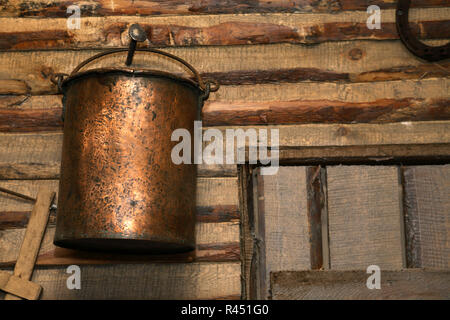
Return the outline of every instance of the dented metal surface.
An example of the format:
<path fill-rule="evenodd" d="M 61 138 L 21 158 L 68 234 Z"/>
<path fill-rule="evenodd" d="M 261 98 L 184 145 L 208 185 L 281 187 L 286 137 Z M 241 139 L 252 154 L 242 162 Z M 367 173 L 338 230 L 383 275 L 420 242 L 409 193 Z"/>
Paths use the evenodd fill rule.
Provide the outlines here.
<path fill-rule="evenodd" d="M 67 79 L 57 81 L 64 94 L 64 135 L 56 230 L 54 243 L 59 246 L 78 249 L 165 253 L 189 251 L 195 249 L 196 164 L 175 165 L 171 158 L 172 148 L 179 142 L 170 140 L 173 129 L 186 128 L 193 137 L 194 122 L 199 116 L 203 102 L 210 90 L 210 83 L 204 84 L 194 68 L 197 82 L 159 71 L 126 69 L 96 69 L 81 73 L 75 73 L 86 63 L 82 63 Z"/>

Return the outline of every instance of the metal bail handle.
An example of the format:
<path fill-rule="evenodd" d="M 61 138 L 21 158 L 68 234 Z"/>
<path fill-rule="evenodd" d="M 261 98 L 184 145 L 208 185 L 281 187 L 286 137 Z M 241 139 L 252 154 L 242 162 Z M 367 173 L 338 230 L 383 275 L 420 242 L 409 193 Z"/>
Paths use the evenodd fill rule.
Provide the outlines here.
<path fill-rule="evenodd" d="M 59 73 L 52 75 L 51 80 L 54 84 L 57 84 L 60 91 L 63 80 L 64 82 L 64 77 L 69 76 L 69 77 L 73 76 L 82 68 L 89 63 L 99 58 L 104 56 L 121 52 L 128 52 L 127 58 L 125 63 L 127 66 L 131 65 L 135 51 L 155 53 L 175 60 L 181 63 L 186 67 L 194 74 L 197 83 L 199 87 L 203 92 L 201 96 L 205 101 L 208 97 L 210 92 L 216 92 L 219 88 L 219 84 L 215 81 L 208 81 L 205 83 L 196 69 L 186 61 L 172 54 L 157 49 L 149 48 L 145 48 L 137 49 L 136 46 L 137 42 L 145 41 L 147 38 L 143 29 L 138 24 L 134 24 L 129 28 L 129 33 L 131 40 L 129 48 L 122 48 L 109 50 L 93 56 L 81 62 L 78 66 L 74 68 L 70 75 Z"/>

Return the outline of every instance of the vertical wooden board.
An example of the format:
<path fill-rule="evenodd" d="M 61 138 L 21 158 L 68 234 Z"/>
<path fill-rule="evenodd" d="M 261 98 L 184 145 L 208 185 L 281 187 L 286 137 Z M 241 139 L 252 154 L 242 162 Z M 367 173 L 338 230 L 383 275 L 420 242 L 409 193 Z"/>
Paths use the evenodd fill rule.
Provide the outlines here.
<path fill-rule="evenodd" d="M 429 268 L 450 269 L 450 165 L 445 165 L 439 166 L 409 166 L 403 168 L 404 205 L 405 211 L 405 229 L 407 249 L 407 257 L 408 267 L 413 268 Z"/>
<path fill-rule="evenodd" d="M 306 167 L 280 167 L 278 173 L 274 175 L 258 175 L 258 223 L 259 229 L 257 233 L 264 245 L 263 259 L 260 263 L 264 263 L 262 276 L 263 285 L 260 292 L 262 299 L 268 298 L 268 289 L 270 278 L 270 272 L 285 270 L 307 270 L 311 269 L 310 253 L 309 224 L 308 220 L 307 207 Z"/>
<path fill-rule="evenodd" d="M 401 191 L 397 167 L 391 166 L 332 166 L 327 168 L 328 206 L 330 254 L 330 263 L 331 269 L 339 270 L 360 269 L 366 270 L 369 265 L 378 265 L 381 269 L 396 270 L 404 267 L 403 219 L 401 199 Z"/>

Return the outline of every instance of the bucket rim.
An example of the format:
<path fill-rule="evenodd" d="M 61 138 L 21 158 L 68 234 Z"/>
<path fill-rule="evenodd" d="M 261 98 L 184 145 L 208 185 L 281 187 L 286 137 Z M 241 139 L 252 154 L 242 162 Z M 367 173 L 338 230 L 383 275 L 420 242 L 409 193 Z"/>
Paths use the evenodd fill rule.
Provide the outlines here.
<path fill-rule="evenodd" d="M 172 73 L 166 72 L 160 70 L 148 69 L 119 68 L 96 68 L 94 69 L 90 69 L 85 71 L 79 72 L 64 79 L 61 85 L 61 89 L 66 89 L 72 82 L 80 79 L 86 77 L 93 75 L 103 75 L 120 73 L 124 75 L 133 76 L 138 76 L 143 77 L 147 76 L 151 77 L 152 76 L 166 78 L 172 80 L 178 81 L 193 87 L 203 93 L 203 90 L 197 82 L 188 78 L 176 75 Z"/>

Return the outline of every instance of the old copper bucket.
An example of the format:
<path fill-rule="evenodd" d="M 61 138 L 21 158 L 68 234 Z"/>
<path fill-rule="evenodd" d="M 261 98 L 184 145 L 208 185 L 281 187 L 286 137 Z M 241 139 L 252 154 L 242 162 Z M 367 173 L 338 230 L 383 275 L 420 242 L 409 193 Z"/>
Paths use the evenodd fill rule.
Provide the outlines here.
<path fill-rule="evenodd" d="M 174 164 L 171 159 L 171 149 L 179 142 L 171 140 L 171 133 L 178 128 L 186 128 L 194 138 L 194 120 L 198 120 L 203 103 L 210 91 L 214 91 L 218 88 L 217 84 L 203 82 L 197 71 L 187 63 L 176 56 L 154 49 L 142 49 L 138 50 L 166 56 L 182 63 L 195 74 L 195 81 L 160 71 L 127 69 L 95 69 L 78 73 L 79 69 L 89 62 L 104 55 L 129 50 L 117 49 L 93 57 L 80 64 L 67 79 L 59 79 L 59 85 L 63 93 L 64 117 L 64 132 L 56 228 L 54 245 L 76 249 L 163 253 L 182 252 L 195 249 L 196 164 Z"/>

